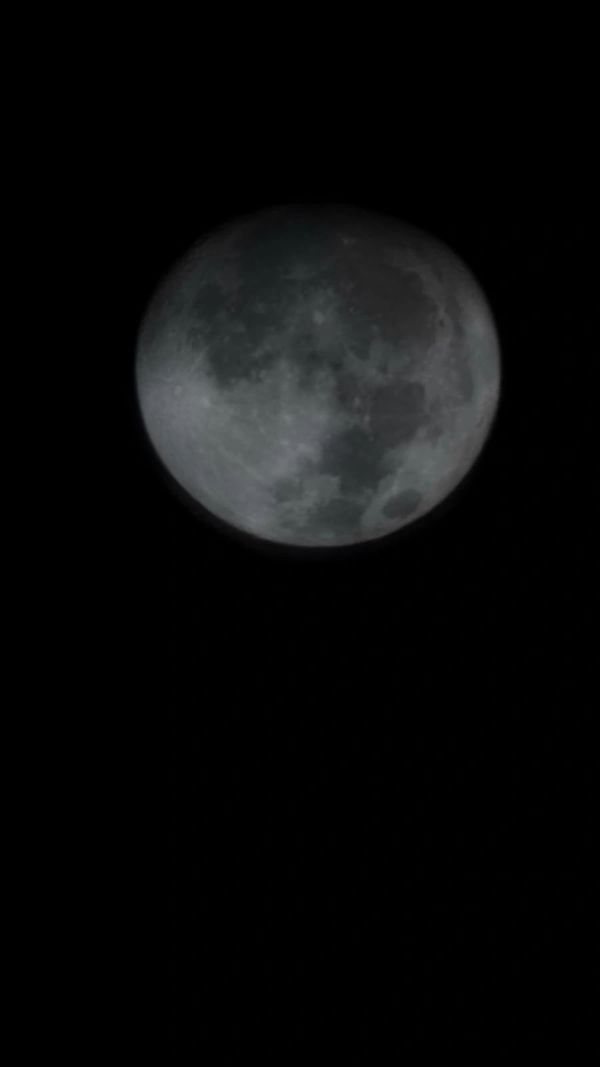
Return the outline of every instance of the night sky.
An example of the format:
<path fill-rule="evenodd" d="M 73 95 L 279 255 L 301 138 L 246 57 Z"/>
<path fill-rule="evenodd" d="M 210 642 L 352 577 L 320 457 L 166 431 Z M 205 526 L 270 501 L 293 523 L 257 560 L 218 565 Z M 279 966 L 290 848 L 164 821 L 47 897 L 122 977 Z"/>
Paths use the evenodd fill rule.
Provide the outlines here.
<path fill-rule="evenodd" d="M 434 1044 L 445 1056 L 465 1048 L 534 1051 L 542 1040 L 571 1035 L 574 1050 L 592 1016 L 590 925 L 595 696 L 588 603 L 596 594 L 586 544 L 592 521 L 594 480 L 576 488 L 592 447 L 591 365 L 597 350 L 596 293 L 588 262 L 592 217 L 578 167 L 552 139 L 543 147 L 522 130 L 519 145 L 467 134 L 434 143 L 426 130 L 391 143 L 389 120 L 315 119 L 314 103 L 282 125 L 266 117 L 257 130 L 240 104 L 177 151 L 179 131 L 154 101 L 143 123 L 134 123 L 110 193 L 120 244 L 110 295 L 118 317 L 111 367 L 118 385 L 114 430 L 124 499 L 114 517 L 117 587 L 111 624 L 121 668 L 116 694 L 124 787 L 117 862 L 123 881 L 123 928 L 130 931 L 127 974 L 136 1006 L 132 1049 L 164 1048 L 163 1063 L 236 1064 L 258 1062 L 394 1063 Z M 499 330 L 503 378 L 501 402 L 490 440 L 466 484 L 431 519 L 366 549 L 304 554 L 266 548 L 196 519 L 164 482 L 143 441 L 133 390 L 134 347 L 140 319 L 160 276 L 199 235 L 239 214 L 276 202 L 349 202 L 397 216 L 434 233 L 462 257 L 485 289 Z"/>

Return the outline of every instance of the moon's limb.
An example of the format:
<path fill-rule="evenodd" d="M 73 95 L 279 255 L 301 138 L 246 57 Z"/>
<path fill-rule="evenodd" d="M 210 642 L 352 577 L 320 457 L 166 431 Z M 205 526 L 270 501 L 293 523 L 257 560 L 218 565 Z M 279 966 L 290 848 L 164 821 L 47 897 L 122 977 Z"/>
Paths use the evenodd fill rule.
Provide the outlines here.
<path fill-rule="evenodd" d="M 226 522 L 263 538 L 296 545 L 349 544 L 381 537 L 427 513 L 461 481 L 482 448 L 497 406 L 500 378 L 499 348 L 491 312 L 475 279 L 446 246 L 410 227 L 357 213 L 319 213 L 280 209 L 244 222 L 191 251 L 168 277 L 150 307 L 140 333 L 137 366 L 138 395 L 148 435 L 164 465 L 191 496 Z"/>

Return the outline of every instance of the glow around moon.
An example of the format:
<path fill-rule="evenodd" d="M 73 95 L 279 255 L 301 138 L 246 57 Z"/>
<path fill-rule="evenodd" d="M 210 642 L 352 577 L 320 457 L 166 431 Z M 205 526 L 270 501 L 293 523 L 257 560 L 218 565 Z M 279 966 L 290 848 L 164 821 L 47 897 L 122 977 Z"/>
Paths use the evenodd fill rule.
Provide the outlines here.
<path fill-rule="evenodd" d="M 476 280 L 458 257 L 436 239 L 394 219 L 336 206 L 276 208 L 238 221 L 198 243 L 172 270 L 152 299 L 140 331 L 136 367 L 138 398 L 148 437 L 164 467 L 194 501 L 231 526 L 268 541 L 300 546 L 352 545 L 387 535 L 428 513 L 457 487 L 480 453 L 496 413 L 500 387 L 500 353 L 490 308 Z"/>

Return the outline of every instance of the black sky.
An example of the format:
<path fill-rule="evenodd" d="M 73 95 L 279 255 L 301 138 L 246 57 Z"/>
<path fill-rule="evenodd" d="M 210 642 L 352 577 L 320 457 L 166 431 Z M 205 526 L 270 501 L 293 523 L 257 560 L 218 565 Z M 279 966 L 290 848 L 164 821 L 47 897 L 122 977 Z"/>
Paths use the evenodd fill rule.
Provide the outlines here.
<path fill-rule="evenodd" d="M 164 1047 L 167 1063 L 290 1062 L 394 1062 L 435 1040 L 447 1055 L 466 1046 L 534 1049 L 549 1029 L 569 1035 L 591 1017 L 590 938 L 594 684 L 587 601 L 595 594 L 587 548 L 595 485 L 575 490 L 592 446 L 591 366 L 597 343 L 589 243 L 594 226 L 586 169 L 570 144 L 522 123 L 518 137 L 498 121 L 429 125 L 398 135 L 389 110 L 349 114 L 332 99 L 324 116 L 312 98 L 288 115 L 236 102 L 218 107 L 213 120 L 183 134 L 171 109 L 141 95 L 136 121 L 120 134 L 108 185 L 118 247 L 110 297 L 119 309 L 111 371 L 118 385 L 114 432 L 124 481 L 123 503 L 116 518 L 117 587 L 111 631 L 123 637 L 119 689 L 123 775 L 123 925 L 132 931 L 130 982 L 140 1001 L 134 1045 Z M 499 327 L 504 388 L 492 437 L 465 488 L 431 521 L 365 552 L 309 556 L 266 551 L 196 520 L 163 483 L 144 445 L 133 395 L 133 347 L 141 314 L 160 276 L 199 234 L 240 213 L 286 201 L 341 201 L 394 214 L 443 238 L 466 262 L 484 287 Z"/>

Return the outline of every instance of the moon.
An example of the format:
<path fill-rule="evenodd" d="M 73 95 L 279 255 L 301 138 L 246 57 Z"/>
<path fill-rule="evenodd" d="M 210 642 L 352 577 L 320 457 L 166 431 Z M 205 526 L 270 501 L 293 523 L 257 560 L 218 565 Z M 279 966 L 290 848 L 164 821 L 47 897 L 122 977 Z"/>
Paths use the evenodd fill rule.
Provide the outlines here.
<path fill-rule="evenodd" d="M 394 218 L 343 205 L 286 205 L 238 218 L 200 240 L 172 267 L 153 296 L 140 326 L 136 356 L 136 390 L 146 434 L 160 461 L 191 502 L 234 529 L 268 542 L 307 547 L 353 545 L 387 536 L 429 513 L 459 485 L 481 452 L 494 421 L 500 394 L 500 349 L 493 315 L 481 287 L 461 259 L 438 238 Z"/>

